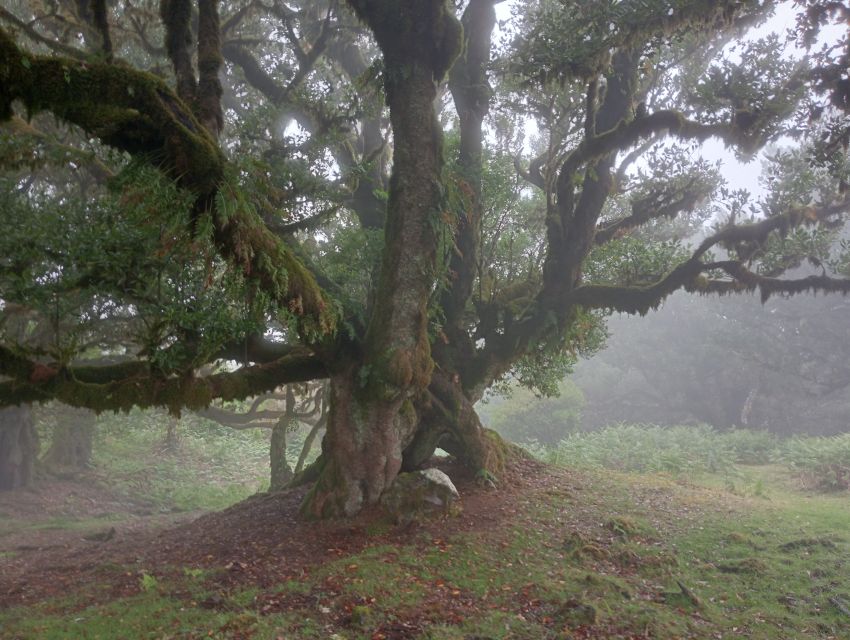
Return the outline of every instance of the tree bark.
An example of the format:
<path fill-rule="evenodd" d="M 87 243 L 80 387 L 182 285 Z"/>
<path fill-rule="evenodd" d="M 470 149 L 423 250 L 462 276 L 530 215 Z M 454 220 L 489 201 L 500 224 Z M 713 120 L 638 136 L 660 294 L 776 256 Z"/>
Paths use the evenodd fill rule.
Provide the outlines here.
<path fill-rule="evenodd" d="M 29 486 L 34 479 L 36 462 L 38 453 L 38 439 L 29 405 L 23 405 L 18 407 L 11 407 L 0 409 L 0 490 L 10 490 Z"/>
<path fill-rule="evenodd" d="M 442 187 L 442 134 L 434 109 L 437 87 L 461 49 L 463 31 L 446 0 L 349 0 L 359 17 L 370 26 L 384 56 L 386 96 L 394 138 L 393 159 L 386 218 L 384 253 L 377 286 L 372 292 L 370 320 L 361 346 L 345 363 L 333 363 L 337 370 L 331 374 L 330 411 L 323 447 L 321 475 L 302 505 L 302 513 L 309 517 L 351 516 L 367 505 L 376 503 L 402 468 L 402 452 L 413 439 L 419 422 L 413 402 L 428 388 L 433 368 L 428 323 L 428 304 L 438 276 L 439 243 L 445 220 Z"/>
<path fill-rule="evenodd" d="M 371 396 L 371 389 L 362 387 L 356 374 L 360 367 L 352 366 L 330 380 L 330 407 L 326 434 L 322 442 L 321 474 L 302 505 L 302 514 L 309 518 L 322 518 L 355 515 L 363 506 L 376 503 L 385 489 L 387 489 L 401 469 L 403 450 L 412 439 L 417 425 L 416 415 L 412 402 L 400 395 L 387 399 Z"/>
<path fill-rule="evenodd" d="M 296 421 L 295 414 L 295 396 L 293 388 L 290 384 L 286 388 L 285 411 L 273 427 L 272 431 L 270 447 L 270 491 L 274 492 L 283 490 L 293 478 L 293 472 L 287 461 L 287 432 L 292 428 Z"/>
<path fill-rule="evenodd" d="M 60 417 L 53 431 L 51 444 L 44 458 L 44 462 L 51 467 L 71 469 L 83 469 L 88 467 L 91 461 L 93 442 L 95 416 L 92 412 L 60 405 L 61 409 L 59 413 Z"/>
<path fill-rule="evenodd" d="M 489 479 L 497 478 L 504 471 L 509 458 L 518 454 L 520 449 L 503 439 L 495 432 L 484 427 L 474 407 L 474 402 L 464 391 L 456 378 L 441 372 L 434 375 L 430 385 L 428 398 L 419 408 L 421 420 L 415 436 L 404 451 L 403 469 L 414 470 L 427 464 L 438 447 L 448 452 L 477 474 Z"/>
<path fill-rule="evenodd" d="M 163 447 L 166 453 L 176 453 L 179 448 L 180 437 L 179 432 L 179 418 L 169 415 L 166 418 L 166 434 Z"/>
<path fill-rule="evenodd" d="M 288 463 L 286 458 L 287 444 L 287 433 L 290 428 L 291 422 L 290 418 L 284 415 L 278 421 L 272 429 L 270 448 L 270 482 L 269 491 L 276 492 L 284 489 L 293 477 L 293 472 Z"/>

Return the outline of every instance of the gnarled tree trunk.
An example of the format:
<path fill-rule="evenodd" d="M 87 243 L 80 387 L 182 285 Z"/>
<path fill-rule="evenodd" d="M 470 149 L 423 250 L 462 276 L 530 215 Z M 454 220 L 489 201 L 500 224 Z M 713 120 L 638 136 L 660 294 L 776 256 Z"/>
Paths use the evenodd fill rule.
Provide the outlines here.
<path fill-rule="evenodd" d="M 53 431 L 50 447 L 44 458 L 44 462 L 50 466 L 71 469 L 85 469 L 90 463 L 92 454 L 95 414 L 87 410 L 73 408 L 62 405 L 57 417 L 57 423 Z"/>
<path fill-rule="evenodd" d="M 442 133 L 433 107 L 438 85 L 462 48 L 462 29 L 446 0 L 421 0 L 401 2 L 385 0 L 349 0 L 356 13 L 370 26 L 383 53 L 386 96 L 394 138 L 394 154 L 387 209 L 384 252 L 378 283 L 371 296 L 372 307 L 367 329 L 359 351 L 332 373 L 330 414 L 321 458 L 322 472 L 301 509 L 305 515 L 315 517 L 352 515 L 368 504 L 374 504 L 400 471 L 403 451 L 414 436 L 419 421 L 413 403 L 424 392 L 430 381 L 433 366 L 428 328 L 428 304 L 437 279 L 440 229 L 446 224 L 442 188 Z"/>
<path fill-rule="evenodd" d="M 429 461 L 438 447 L 443 449 L 461 461 L 470 469 L 489 479 L 493 479 L 503 472 L 508 458 L 517 452 L 517 448 L 504 440 L 496 433 L 483 426 L 474 408 L 474 402 L 464 391 L 457 380 L 441 372 L 435 374 L 430 385 L 427 399 L 422 403 L 419 413 L 421 419 L 414 437 L 405 450 L 403 468 L 408 471 L 419 468 Z"/>
<path fill-rule="evenodd" d="M 35 468 L 38 452 L 38 440 L 29 404 L 23 406 L 0 409 L 0 490 L 9 490 L 28 486 L 34 480 Z"/>
<path fill-rule="evenodd" d="M 345 371 L 331 378 L 330 389 L 330 408 L 326 435 L 322 443 L 322 453 L 317 464 L 322 466 L 319 478 L 302 506 L 302 513 L 309 517 L 329 517 L 356 514 L 364 505 L 376 503 L 401 469 L 403 450 L 412 439 L 417 425 L 417 418 L 411 402 L 399 394 L 393 398 L 385 399 L 371 395 L 372 390 L 362 386 L 356 376 L 357 367 L 350 367 Z"/>

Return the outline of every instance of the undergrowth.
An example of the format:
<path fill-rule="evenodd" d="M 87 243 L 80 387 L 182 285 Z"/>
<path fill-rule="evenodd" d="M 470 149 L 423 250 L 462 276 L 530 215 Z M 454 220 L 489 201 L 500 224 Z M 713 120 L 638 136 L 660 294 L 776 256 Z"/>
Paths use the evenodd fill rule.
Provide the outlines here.
<path fill-rule="evenodd" d="M 160 510 L 181 511 L 224 508 L 262 489 L 268 481 L 268 446 L 266 434 L 255 431 L 238 431 L 212 425 L 181 424 L 176 444 L 170 448 L 165 444 L 164 431 L 152 417 L 147 424 L 144 415 L 111 416 L 100 424 L 94 449 L 93 468 L 110 487 L 128 496 L 149 501 Z"/>
<path fill-rule="evenodd" d="M 850 489 L 850 433 L 828 437 L 796 436 L 784 439 L 765 431 L 738 429 L 720 431 L 706 425 L 665 427 L 653 425 L 617 424 L 592 432 L 572 433 L 553 447 L 545 447 L 533 442 L 525 445 L 528 450 L 542 460 L 560 466 L 608 469 L 630 472 L 665 472 L 673 475 L 703 473 L 735 477 L 740 473 L 739 465 L 778 465 L 785 468 L 804 488 L 830 491 Z"/>

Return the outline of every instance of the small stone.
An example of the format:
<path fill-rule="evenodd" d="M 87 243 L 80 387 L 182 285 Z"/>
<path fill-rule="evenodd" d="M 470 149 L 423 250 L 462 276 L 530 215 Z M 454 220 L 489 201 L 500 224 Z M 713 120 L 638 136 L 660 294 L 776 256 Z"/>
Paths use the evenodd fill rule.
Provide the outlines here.
<path fill-rule="evenodd" d="M 437 469 L 431 468 L 424 470 L 399 474 L 393 484 L 382 496 L 381 501 L 386 510 L 393 515 L 397 524 L 409 524 L 423 516 L 429 511 L 438 509 L 445 513 L 450 513 L 454 502 L 459 496 L 456 488 L 449 477 L 443 472 Z"/>

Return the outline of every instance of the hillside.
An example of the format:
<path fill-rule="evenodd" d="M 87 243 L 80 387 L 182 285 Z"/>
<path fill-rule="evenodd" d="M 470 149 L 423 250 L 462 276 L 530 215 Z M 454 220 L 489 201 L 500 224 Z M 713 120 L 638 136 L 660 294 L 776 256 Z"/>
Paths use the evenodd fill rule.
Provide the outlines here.
<path fill-rule="evenodd" d="M 708 476 L 693 479 L 662 474 L 628 474 L 599 470 L 565 470 L 527 461 L 517 467 L 499 491 L 485 490 L 450 466 L 462 494 L 462 513 L 398 529 L 374 511 L 347 522 L 308 524 L 294 518 L 301 492 L 254 496 L 230 508 L 181 523 L 155 522 L 148 528 L 117 523 L 113 539 L 103 542 L 83 539 L 85 528 L 40 530 L 38 545 L 20 545 L 20 533 L 0 536 L 0 627 L 3 638 L 341 638 L 457 640 L 475 638 L 842 638 L 850 635 L 850 516 L 845 495 L 804 494 L 775 466 L 745 468 L 734 479 Z"/>

